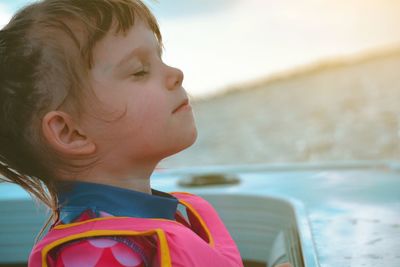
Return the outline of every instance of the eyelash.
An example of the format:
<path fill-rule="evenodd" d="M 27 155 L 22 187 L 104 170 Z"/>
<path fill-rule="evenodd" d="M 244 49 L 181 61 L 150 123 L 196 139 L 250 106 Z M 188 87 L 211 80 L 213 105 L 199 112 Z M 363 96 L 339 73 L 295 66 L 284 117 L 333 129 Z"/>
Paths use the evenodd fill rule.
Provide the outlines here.
<path fill-rule="evenodd" d="M 142 77 L 148 74 L 149 72 L 145 70 L 141 70 L 141 71 L 134 73 L 133 76 L 138 77 Z"/>

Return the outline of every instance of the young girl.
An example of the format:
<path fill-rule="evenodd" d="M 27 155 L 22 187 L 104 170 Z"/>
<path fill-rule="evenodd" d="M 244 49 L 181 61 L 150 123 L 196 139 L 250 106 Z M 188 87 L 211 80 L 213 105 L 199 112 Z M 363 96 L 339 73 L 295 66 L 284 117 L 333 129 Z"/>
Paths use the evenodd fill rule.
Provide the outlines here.
<path fill-rule="evenodd" d="M 45 0 L 30 5 L 18 12 L 0 32 L 0 172 L 7 180 L 18 184 L 45 203 L 53 212 L 51 229 L 33 249 L 29 261 L 30 266 L 243 266 L 235 244 L 213 208 L 200 197 L 184 193 L 169 194 L 150 189 L 149 177 L 160 160 L 192 145 L 196 138 L 196 128 L 187 95 L 182 86 L 183 72 L 162 62 L 162 39 L 156 19 L 140 0 Z M 178 204 L 186 207 L 187 217 L 177 212 Z"/>

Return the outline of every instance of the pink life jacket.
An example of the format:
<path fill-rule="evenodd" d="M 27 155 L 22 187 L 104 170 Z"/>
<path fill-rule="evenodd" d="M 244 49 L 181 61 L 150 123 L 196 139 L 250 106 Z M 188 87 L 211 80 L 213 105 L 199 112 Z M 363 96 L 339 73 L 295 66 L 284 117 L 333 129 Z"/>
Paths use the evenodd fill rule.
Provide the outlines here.
<path fill-rule="evenodd" d="M 216 211 L 207 201 L 197 196 L 186 193 L 172 193 L 186 209 L 191 228 L 172 220 L 124 217 L 109 217 L 92 219 L 82 222 L 60 225 L 53 227 L 40 242 L 35 245 L 30 255 L 29 262 L 29 267 L 48 267 L 47 254 L 53 249 L 68 242 L 85 238 L 111 236 L 157 236 L 158 248 L 158 261 L 161 267 L 214 267 L 230 267 L 243 266 L 239 251 Z"/>

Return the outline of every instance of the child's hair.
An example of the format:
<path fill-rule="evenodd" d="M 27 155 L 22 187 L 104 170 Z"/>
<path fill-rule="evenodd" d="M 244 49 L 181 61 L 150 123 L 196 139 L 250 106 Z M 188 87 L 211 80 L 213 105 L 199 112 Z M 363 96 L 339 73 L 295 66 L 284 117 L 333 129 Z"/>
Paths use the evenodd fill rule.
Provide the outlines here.
<path fill-rule="evenodd" d="M 56 180 L 52 171 L 52 166 L 57 158 L 46 145 L 41 134 L 41 119 L 48 111 L 57 109 L 62 106 L 79 117 L 84 108 L 83 102 L 92 91 L 88 83 L 88 73 L 92 66 L 92 52 L 94 45 L 112 29 L 119 33 L 125 34 L 135 23 L 135 17 L 147 23 L 161 45 L 162 41 L 157 21 L 148 8 L 139 0 L 44 0 L 21 9 L 0 32 L 0 179 L 20 185 L 32 195 L 39 199 L 51 209 L 53 220 L 57 212 Z"/>

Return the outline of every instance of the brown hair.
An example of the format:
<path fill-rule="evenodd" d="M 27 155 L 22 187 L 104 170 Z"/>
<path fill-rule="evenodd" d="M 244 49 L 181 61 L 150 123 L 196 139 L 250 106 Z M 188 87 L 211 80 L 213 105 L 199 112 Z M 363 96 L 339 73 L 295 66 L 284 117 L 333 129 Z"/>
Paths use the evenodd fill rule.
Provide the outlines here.
<path fill-rule="evenodd" d="M 83 110 L 82 100 L 88 92 L 87 75 L 92 65 L 92 52 L 94 45 L 112 29 L 123 34 L 134 25 L 136 17 L 147 23 L 162 46 L 162 39 L 157 21 L 148 8 L 139 0 L 45 0 L 28 6 L 18 12 L 0 32 L 0 179 L 20 185 L 32 195 L 40 200 L 52 210 L 52 215 L 49 220 L 56 220 L 58 202 L 56 188 L 56 180 L 52 171 L 51 164 L 43 154 L 47 154 L 40 132 L 41 119 L 47 111 L 56 109 L 68 101 L 72 111 L 79 113 Z"/>

